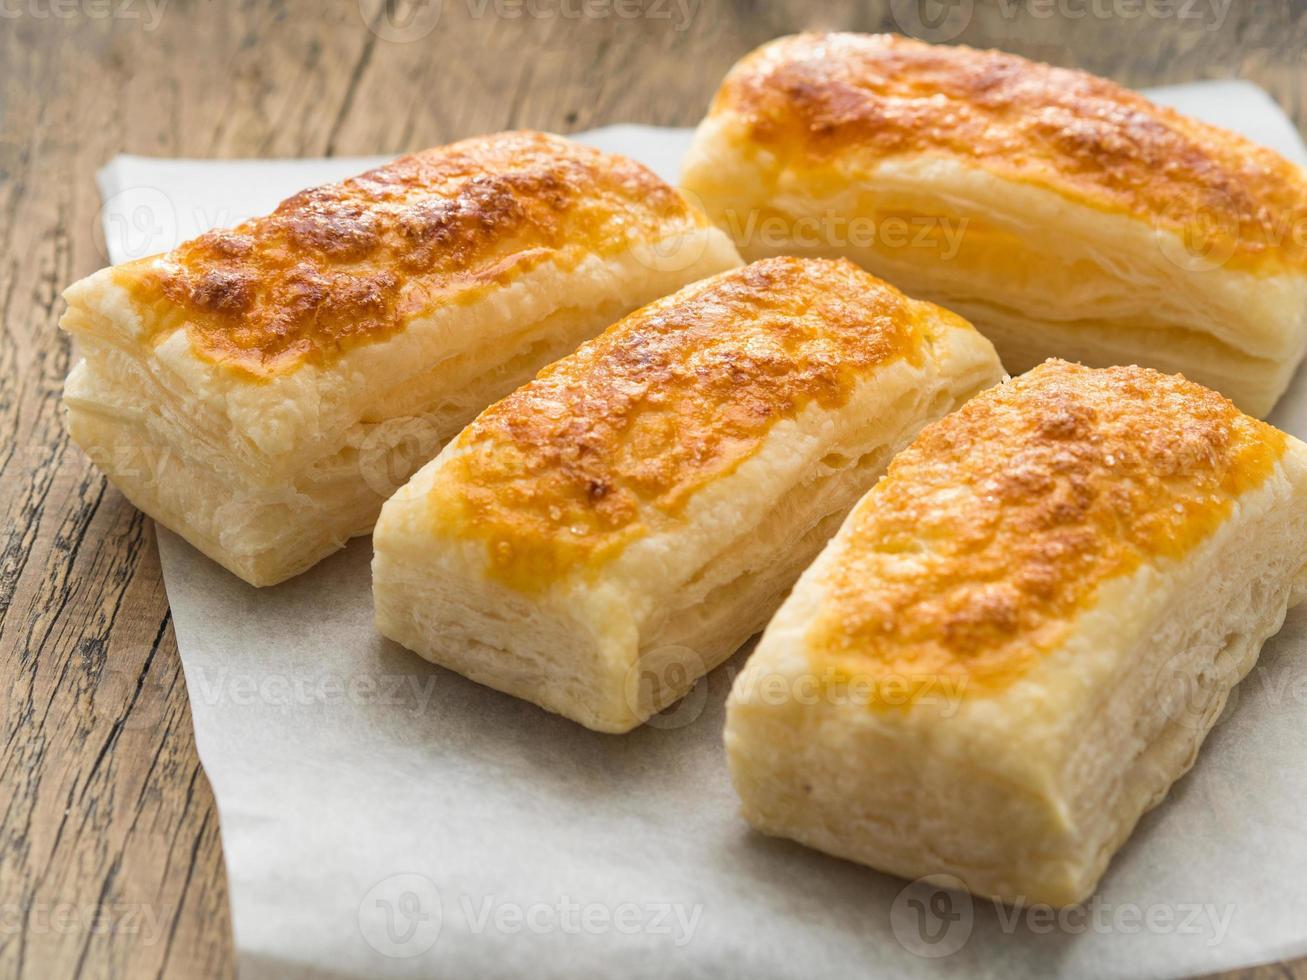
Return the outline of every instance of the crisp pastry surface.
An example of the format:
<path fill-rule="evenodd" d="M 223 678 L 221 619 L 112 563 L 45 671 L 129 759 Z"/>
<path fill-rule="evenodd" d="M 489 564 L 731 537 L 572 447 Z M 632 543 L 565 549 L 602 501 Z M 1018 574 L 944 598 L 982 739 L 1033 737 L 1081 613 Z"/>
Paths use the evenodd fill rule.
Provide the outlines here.
<path fill-rule="evenodd" d="M 726 77 L 687 157 L 683 180 L 750 259 L 780 252 L 846 256 L 913 293 L 943 304 L 970 318 L 995 343 L 1009 370 L 1023 371 L 1051 355 L 1075 356 L 1099 366 L 1135 362 L 1185 374 L 1221 390 L 1254 415 L 1267 414 L 1307 347 L 1307 249 L 1299 228 L 1307 214 L 1307 181 L 1300 167 L 1240 136 L 1185 117 L 1101 78 L 992 51 L 933 45 L 893 36 L 830 34 L 782 38 L 745 57 Z"/>
<path fill-rule="evenodd" d="M 1181 379 L 1134 367 L 1093 371 L 1064 362 L 1049 362 L 930 427 L 891 463 L 887 478 L 844 530 L 845 558 L 825 585 L 827 595 L 809 637 L 815 654 L 857 668 L 870 666 L 893 673 L 955 676 L 974 692 L 1003 688 L 1029 666 L 1031 660 L 1059 643 L 1105 579 L 1129 574 L 1147 561 L 1181 558 L 1228 518 L 1238 497 L 1264 482 L 1283 454 L 1286 438 L 1279 430 L 1242 414 L 1224 397 Z"/>
<path fill-rule="evenodd" d="M 827 411 L 839 411 L 858 382 L 882 364 L 899 359 L 921 364 L 927 325 L 949 316 L 871 280 L 849 263 L 777 259 L 758 263 L 650 304 L 485 411 L 458 438 L 459 455 L 440 471 L 428 503 L 436 532 L 485 538 L 493 573 L 524 589 L 540 588 L 572 568 L 600 563 L 656 523 L 645 511 L 675 518 L 698 489 L 734 470 L 761 447 L 771 427 L 815 402 Z"/>
<path fill-rule="evenodd" d="M 1052 360 L 1019 378 L 984 393 L 950 416 L 926 428 L 861 502 L 773 620 L 730 697 L 726 742 L 746 816 L 760 828 L 905 876 L 954 873 L 975 892 L 1010 901 L 1076 902 L 1085 899 L 1139 817 L 1188 768 L 1225 699 L 1302 591 L 1307 560 L 1307 447 L 1198 385 L 1135 366 L 1097 370 Z M 809 681 L 824 692 L 819 698 L 763 697 L 767 677 L 792 693 Z M 1190 703 L 1176 706 L 1173 695 L 1191 681 Z"/>
<path fill-rule="evenodd" d="M 622 687 L 650 654 L 690 646 L 696 666 L 681 676 L 691 684 L 758 629 L 783 592 L 892 455 L 919 428 L 1002 375 L 992 348 L 963 320 L 933 305 L 913 301 L 845 261 L 770 259 L 691 285 L 634 313 L 483 413 L 385 506 L 374 536 L 374 585 L 381 631 L 430 658 L 604 731 L 629 729 L 667 702 L 631 704 Z M 467 655 L 456 626 L 480 616 L 486 627 L 463 638 L 483 646 Z M 544 632 L 569 638 L 560 645 L 537 643 Z"/>
<path fill-rule="evenodd" d="M 730 72 L 715 98 L 711 112 L 737 114 L 758 146 L 818 168 L 842 156 L 863 154 L 874 160 L 931 153 L 967 161 L 1016 180 L 1043 185 L 1094 206 L 1163 220 L 1177 230 L 1198 219 L 1230 235 L 1237 260 L 1302 268 L 1307 259 L 1303 241 L 1275 219 L 1290 221 L 1306 215 L 1307 201 L 1300 167 L 1236 134 L 1187 117 L 1105 79 L 996 51 L 933 45 L 894 35 L 810 34 L 780 39 L 749 55 Z"/>
<path fill-rule="evenodd" d="M 285 201 L 272 214 L 200 236 L 166 257 L 119 266 L 115 277 L 141 305 L 167 303 L 168 314 L 150 324 L 157 333 L 186 325 L 196 352 L 259 377 L 290 370 L 305 362 L 327 363 L 350 345 L 382 340 L 433 306 L 502 286 L 536 265 L 565 256 L 571 265 L 587 254 L 612 255 L 638 240 L 658 240 L 669 222 L 702 223 L 702 218 L 678 193 L 639 163 L 538 132 L 509 132 L 408 155 L 346 181 L 305 190 Z"/>
<path fill-rule="evenodd" d="M 542 133 L 512 131 L 409 155 L 357 177 L 298 193 L 269 215 L 201 236 L 173 251 L 106 269 L 70 287 L 62 326 L 77 336 L 84 357 L 64 393 L 71 433 L 134 502 L 248 581 L 267 585 L 300 571 L 371 526 L 384 498 L 481 409 L 627 312 L 686 283 L 740 264 L 731 243 L 676 191 L 638 163 Z"/>

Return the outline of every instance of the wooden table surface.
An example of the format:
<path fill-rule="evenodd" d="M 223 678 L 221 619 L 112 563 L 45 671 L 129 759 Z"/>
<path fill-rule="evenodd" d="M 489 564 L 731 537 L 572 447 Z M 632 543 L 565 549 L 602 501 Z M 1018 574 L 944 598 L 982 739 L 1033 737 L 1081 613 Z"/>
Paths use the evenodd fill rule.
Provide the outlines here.
<path fill-rule="evenodd" d="M 1210 0 L 952 0 L 953 20 L 938 22 L 935 1 L 779 3 L 700 0 L 435 0 L 382 8 L 377 0 L 242 3 L 154 0 L 0 0 L 0 687 L 0 977 L 230 975 L 234 961 L 222 854 L 212 793 L 195 753 L 189 710 L 150 520 L 125 501 L 66 439 L 57 400 L 70 363 L 70 342 L 56 330 L 64 286 L 105 264 L 93 174 L 116 153 L 205 157 L 281 157 L 397 153 L 501 128 L 528 127 L 567 132 L 619 121 L 682 125 L 697 121 L 722 74 L 738 56 L 770 37 L 803 29 L 891 30 L 1002 48 L 1058 64 L 1083 67 L 1133 86 L 1238 76 L 1266 87 L 1303 130 L 1307 122 L 1307 6 Z M 1244 976 L 1307 976 L 1305 961 L 1249 971 Z"/>

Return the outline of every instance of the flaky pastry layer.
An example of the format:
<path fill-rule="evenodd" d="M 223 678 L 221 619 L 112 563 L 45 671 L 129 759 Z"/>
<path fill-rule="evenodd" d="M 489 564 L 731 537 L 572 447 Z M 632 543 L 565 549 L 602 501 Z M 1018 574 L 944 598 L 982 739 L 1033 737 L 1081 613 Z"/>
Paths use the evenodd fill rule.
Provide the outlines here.
<path fill-rule="evenodd" d="M 726 734 L 728 754 L 747 818 L 760 828 L 907 877 L 952 873 L 975 892 L 1008 901 L 1068 904 L 1085 900 L 1136 822 L 1188 768 L 1229 693 L 1307 585 L 1307 448 L 1196 385 L 1135 367 L 1097 371 L 1052 361 L 978 398 L 921 434 L 858 506 L 773 619 L 730 696 Z"/>
<path fill-rule="evenodd" d="M 271 584 L 303 569 L 371 526 L 383 500 L 481 409 L 633 308 L 694 280 L 740 263 L 732 244 L 672 190 L 637 163 L 542 134 L 508 132 L 417 154 L 351 180 L 301 193 L 269 216 L 189 242 L 174 252 L 107 269 L 69 287 L 62 326 L 76 336 L 84 359 L 65 390 L 70 431 L 118 486 L 143 509 L 254 584 Z"/>
<path fill-rule="evenodd" d="M 1184 373 L 1231 396 L 1252 415 L 1268 413 L 1307 347 L 1306 181 L 1300 167 L 1234 134 L 1186 118 L 1106 81 L 1003 54 L 862 35 L 806 35 L 773 42 L 743 60 L 726 78 L 686 160 L 683 181 L 750 259 L 776 254 L 844 256 L 912 292 L 963 313 L 994 341 L 1009 370 L 1023 370 L 1047 357 L 1071 354 L 1097 366 L 1135 362 Z"/>
<path fill-rule="evenodd" d="M 374 535 L 374 588 L 379 629 L 427 657 L 603 731 L 626 731 L 678 696 L 755 631 L 855 500 L 918 428 L 998 379 L 1002 370 L 990 346 L 964 321 L 937 307 L 913 301 L 847 263 L 778 258 L 696 283 L 633 314 L 487 411 L 386 504 Z M 640 686 L 641 673 L 662 676 L 657 692 Z"/>

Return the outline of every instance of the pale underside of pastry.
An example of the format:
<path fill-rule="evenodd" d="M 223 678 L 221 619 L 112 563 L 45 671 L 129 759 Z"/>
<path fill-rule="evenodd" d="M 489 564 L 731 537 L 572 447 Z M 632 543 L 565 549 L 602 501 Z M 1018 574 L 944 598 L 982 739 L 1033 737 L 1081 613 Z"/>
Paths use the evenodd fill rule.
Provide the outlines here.
<path fill-rule="evenodd" d="M 675 701 L 760 628 L 854 503 L 919 428 L 1000 379 L 1003 372 L 990 344 L 959 317 L 932 305 L 913 301 L 846 262 L 776 258 L 696 283 L 633 314 L 484 413 L 385 505 L 374 533 L 374 592 L 378 630 L 428 659 L 600 731 L 626 732 Z"/>
<path fill-rule="evenodd" d="M 724 742 L 745 818 L 758 829 L 908 878 L 952 874 L 977 894 L 1012 903 L 1067 905 L 1086 900 L 1141 816 L 1188 770 L 1227 698 L 1307 587 L 1307 447 L 1196 385 L 1139 368 L 1096 370 L 1050 361 L 926 429 L 852 513 L 771 621 L 730 695 Z"/>
<path fill-rule="evenodd" d="M 1136 363 L 1176 373 L 1221 391 L 1252 415 L 1265 416 L 1283 391 L 1307 346 L 1307 182 L 1300 167 L 1234 134 L 1183 117 L 1105 80 L 996 52 L 861 35 L 810 35 L 778 40 L 745 57 L 726 78 L 687 158 L 682 181 L 749 259 L 778 254 L 845 256 L 910 293 L 942 304 L 967 317 L 994 342 L 1008 370 L 1018 374 L 1052 355 L 1096 366 Z"/>
<path fill-rule="evenodd" d="M 683 284 L 740 264 L 732 244 L 674 190 L 630 160 L 539 133 L 503 133 L 407 156 L 351 180 L 302 192 L 265 217 L 205 235 L 166 254 L 106 269 L 70 287 L 61 326 L 76 336 L 82 359 L 68 378 L 64 399 L 71 436 L 134 504 L 252 585 L 271 585 L 306 569 L 372 526 L 384 500 L 483 408 L 629 311 Z"/>

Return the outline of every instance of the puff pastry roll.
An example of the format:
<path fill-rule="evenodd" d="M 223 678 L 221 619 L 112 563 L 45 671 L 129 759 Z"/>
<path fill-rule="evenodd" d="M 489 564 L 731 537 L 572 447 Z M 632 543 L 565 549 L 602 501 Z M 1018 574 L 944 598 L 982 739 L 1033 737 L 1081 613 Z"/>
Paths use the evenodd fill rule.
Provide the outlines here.
<path fill-rule="evenodd" d="M 914 301 L 847 262 L 782 258 L 761 262 L 691 285 L 630 315 L 486 411 L 386 503 L 374 533 L 374 592 L 378 630 L 430 660 L 603 732 L 626 732 L 677 699 L 763 625 L 786 591 L 895 452 L 923 426 L 1002 377 L 992 346 L 961 318 L 932 305 Z"/>
<path fill-rule="evenodd" d="M 731 688 L 724 741 L 745 817 L 758 829 L 906 877 L 951 873 L 977 894 L 1008 901 L 1065 905 L 1085 900 L 1138 820 L 1189 767 L 1228 696 L 1303 593 L 1307 548 L 1307 447 L 1194 383 L 1134 366 L 1100 370 L 1052 360 L 931 425 L 900 455 L 793 589 Z"/>
<path fill-rule="evenodd" d="M 845 256 L 916 296 L 938 302 L 966 317 L 993 341 L 1009 372 L 1020 373 L 1052 355 L 1100 366 L 1137 363 L 1186 376 L 1223 392 L 1249 413 L 1263 417 L 1283 392 L 1307 345 L 1307 183 L 1300 167 L 1234 134 L 1190 119 L 1100 78 L 993 51 L 931 45 L 895 36 L 832 34 L 782 38 L 748 55 L 729 73 L 697 133 L 682 180 L 736 240 L 746 260 L 776 254 Z"/>
<path fill-rule="evenodd" d="M 384 499 L 484 407 L 627 312 L 684 284 L 740 264 L 732 244 L 673 188 L 633 161 L 537 132 L 500 133 L 406 156 L 358 177 L 298 193 L 267 216 L 203 235 L 171 252 L 102 270 L 68 288 L 62 326 L 77 337 L 83 358 L 68 378 L 64 400 L 70 434 L 134 504 L 252 585 L 269 585 L 299 573 L 372 526 Z"/>

